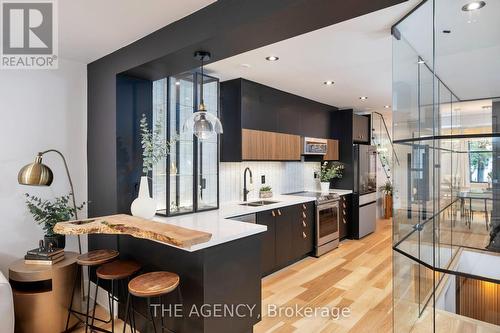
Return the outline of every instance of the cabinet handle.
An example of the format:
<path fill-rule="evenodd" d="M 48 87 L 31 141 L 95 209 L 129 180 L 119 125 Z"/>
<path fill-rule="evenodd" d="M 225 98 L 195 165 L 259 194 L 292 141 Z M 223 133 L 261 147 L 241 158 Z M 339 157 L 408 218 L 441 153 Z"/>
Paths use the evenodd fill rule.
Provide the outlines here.
<path fill-rule="evenodd" d="M 279 208 L 278 210 L 278 216 L 281 216 L 282 214 Z"/>
<path fill-rule="evenodd" d="M 306 214 L 307 213 L 303 212 L 302 213 L 304 219 L 307 218 Z"/>
<path fill-rule="evenodd" d="M 303 210 L 307 210 L 305 209 L 307 208 L 305 204 L 302 205 Z"/>
<path fill-rule="evenodd" d="M 345 203 L 343 203 L 343 207 L 345 210 L 346 206 Z"/>
<path fill-rule="evenodd" d="M 302 235 L 305 240 L 307 237 L 308 236 L 304 233 L 306 232 L 302 232 Z"/>
<path fill-rule="evenodd" d="M 307 227 L 307 225 L 305 221 L 302 221 L 302 223 L 303 227 Z"/>
<path fill-rule="evenodd" d="M 276 215 L 274 210 L 271 212 L 273 217 L 277 216 Z"/>
<path fill-rule="evenodd" d="M 346 221 L 343 217 L 343 223 L 346 224 Z"/>
<path fill-rule="evenodd" d="M 343 211 L 343 215 L 346 215 L 346 211 L 344 209 Z"/>

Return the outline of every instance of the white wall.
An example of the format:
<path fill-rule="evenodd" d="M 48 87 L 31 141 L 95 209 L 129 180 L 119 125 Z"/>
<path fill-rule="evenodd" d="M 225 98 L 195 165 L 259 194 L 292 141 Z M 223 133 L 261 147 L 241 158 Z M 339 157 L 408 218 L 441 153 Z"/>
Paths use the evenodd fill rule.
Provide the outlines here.
<path fill-rule="evenodd" d="M 246 167 L 251 169 L 253 177 L 253 183 L 252 190 L 247 197 L 252 198 L 258 198 L 261 185 L 261 176 L 265 175 L 266 181 L 266 185 L 272 186 L 274 194 L 279 194 L 295 192 L 306 190 L 319 190 L 319 181 L 314 178 L 314 172 L 319 170 L 320 166 L 320 162 L 254 162 L 232 163 L 224 162 L 220 164 L 220 202 L 239 201 L 243 200 L 243 174 Z"/>
<path fill-rule="evenodd" d="M 58 149 L 66 155 L 73 180 L 78 203 L 87 200 L 87 170 L 86 153 L 87 121 L 86 117 L 87 101 L 86 64 L 69 61 L 60 60 L 58 70 L 0 70 L 0 174 L 2 178 L 0 184 L 0 268 L 4 274 L 8 272 L 8 265 L 14 260 L 22 257 L 26 251 L 37 246 L 39 239 L 43 238 L 42 229 L 34 223 L 25 206 L 25 192 L 49 199 L 69 193 L 69 187 L 61 160 L 55 154 L 45 155 L 44 162 L 54 171 L 54 181 L 51 187 L 32 187 L 22 186 L 17 183 L 17 173 L 22 166 L 32 162 L 37 152 L 52 148 Z M 67 250 L 77 250 L 75 237 L 67 237 Z M 86 209 L 81 215 L 86 215 Z"/>

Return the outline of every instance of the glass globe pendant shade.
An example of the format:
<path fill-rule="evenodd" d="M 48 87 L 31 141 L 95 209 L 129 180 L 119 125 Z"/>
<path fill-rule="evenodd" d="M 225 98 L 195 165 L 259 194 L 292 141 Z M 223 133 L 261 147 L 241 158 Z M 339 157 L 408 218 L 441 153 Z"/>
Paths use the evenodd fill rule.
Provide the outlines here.
<path fill-rule="evenodd" d="M 220 121 L 217 117 L 210 113 L 205 111 L 199 111 L 192 114 L 184 123 L 183 127 L 183 131 L 187 131 L 191 132 L 200 140 L 205 140 L 209 139 L 218 134 L 223 133 L 222 125 Z"/>

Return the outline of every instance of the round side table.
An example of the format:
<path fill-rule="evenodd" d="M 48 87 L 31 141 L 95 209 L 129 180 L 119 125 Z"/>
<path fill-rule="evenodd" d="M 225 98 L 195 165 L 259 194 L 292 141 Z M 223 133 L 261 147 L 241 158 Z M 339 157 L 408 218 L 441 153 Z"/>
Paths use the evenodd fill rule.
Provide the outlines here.
<path fill-rule="evenodd" d="M 77 253 L 71 252 L 65 252 L 65 259 L 53 265 L 41 265 L 25 264 L 23 259 L 13 262 L 9 268 L 9 278 L 13 293 L 15 313 L 15 333 L 30 332 L 45 333 L 64 332 L 69 304 L 71 300 L 72 288 L 75 278 L 79 277 L 76 261 Z M 74 299 L 73 309 L 81 310 L 80 302 L 81 298 L 79 293 Z M 70 327 L 75 326 L 79 321 L 72 315 Z M 78 293 L 81 288 L 76 288 Z"/>

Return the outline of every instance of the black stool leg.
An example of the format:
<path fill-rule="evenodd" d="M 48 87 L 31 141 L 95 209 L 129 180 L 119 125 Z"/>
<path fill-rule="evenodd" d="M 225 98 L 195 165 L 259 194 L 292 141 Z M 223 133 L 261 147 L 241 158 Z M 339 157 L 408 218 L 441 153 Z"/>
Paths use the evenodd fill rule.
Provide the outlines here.
<path fill-rule="evenodd" d="M 87 299 L 85 325 L 85 333 L 89 332 L 88 331 L 89 323 L 89 313 L 90 307 L 89 309 L 90 303 L 90 279 L 91 268 L 92 267 L 88 266 L 88 286 Z"/>
<path fill-rule="evenodd" d="M 132 309 L 131 316 L 131 320 L 133 323 L 133 333 L 136 333 L 136 325 L 135 316 L 134 299 L 132 295 L 131 297 L 131 311 Z"/>
<path fill-rule="evenodd" d="M 151 322 L 153 327 L 154 332 L 157 333 L 156 326 L 152 311 L 151 306 L 151 300 L 148 296 L 147 300 L 147 304 L 148 310 L 150 317 Z"/>
<path fill-rule="evenodd" d="M 165 321 L 164 314 L 162 310 L 164 309 L 161 306 L 162 311 L 161 309 L 161 332 L 164 333 L 165 331 L 166 326 Z M 162 301 L 162 296 L 159 296 L 159 304 L 162 305 L 164 304 L 164 301 Z"/>
<path fill-rule="evenodd" d="M 126 331 L 127 322 L 128 322 L 130 314 L 129 312 L 130 308 L 130 294 L 128 294 L 126 303 L 125 314 L 125 318 L 124 316 L 125 321 L 124 323 L 123 332 L 121 333 L 125 333 Z M 131 332 L 133 332 L 132 327 L 132 321 L 130 317 L 130 322 Z"/>
<path fill-rule="evenodd" d="M 70 319 L 72 311 L 73 311 L 73 306 L 74 296 L 78 279 L 78 275 L 81 274 L 80 266 L 78 266 L 77 269 L 73 286 L 72 291 L 71 300 L 68 309 L 67 321 L 66 322 L 65 331 L 69 330 L 68 329 Z"/>
<path fill-rule="evenodd" d="M 94 325 L 95 314 L 97 303 L 97 299 L 99 284 L 99 277 L 97 277 L 96 280 L 96 287 L 94 297 L 94 304 L 92 314 L 92 318 L 90 326 L 92 332 L 92 328 Z"/>
<path fill-rule="evenodd" d="M 110 305 L 110 309 L 111 327 L 111 332 L 114 333 L 114 302 L 115 298 L 114 293 L 114 280 L 111 280 L 111 292 Z M 108 295 L 109 297 L 109 292 Z"/>

